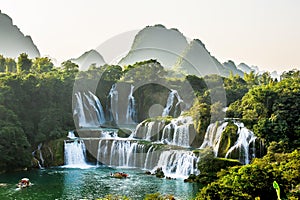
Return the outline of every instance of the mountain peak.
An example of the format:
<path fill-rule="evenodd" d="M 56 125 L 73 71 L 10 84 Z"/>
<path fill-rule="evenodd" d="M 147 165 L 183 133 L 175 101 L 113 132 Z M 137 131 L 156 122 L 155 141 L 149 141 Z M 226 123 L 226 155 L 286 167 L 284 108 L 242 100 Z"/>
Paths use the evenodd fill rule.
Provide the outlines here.
<path fill-rule="evenodd" d="M 102 66 L 106 63 L 103 58 L 101 54 L 97 51 L 93 49 L 92 49 L 88 51 L 87 51 L 77 58 L 75 59 L 70 59 L 71 61 L 75 63 L 79 66 L 80 70 L 86 70 L 93 64 L 95 64 L 97 67 Z"/>
<path fill-rule="evenodd" d="M 130 51 L 118 64 L 125 65 L 133 64 L 137 62 L 152 59 L 157 59 L 163 66 L 168 67 L 173 66 L 176 62 L 177 58 L 189 44 L 183 34 L 176 29 L 169 29 L 164 26 L 159 24 L 152 26 L 147 26 L 143 29 L 136 35 Z"/>
<path fill-rule="evenodd" d="M 6 57 L 10 57 L 15 58 L 19 56 L 19 54 L 23 53 L 27 53 L 30 58 L 39 57 L 40 53 L 38 49 L 30 36 L 25 36 L 16 25 L 13 24 L 13 20 L 6 14 L 5 14 L 0 11 L 0 54 L 2 54 Z"/>
<path fill-rule="evenodd" d="M 206 48 L 204 43 L 199 39 L 193 39 L 191 43 L 196 43 L 204 47 L 205 48 Z"/>

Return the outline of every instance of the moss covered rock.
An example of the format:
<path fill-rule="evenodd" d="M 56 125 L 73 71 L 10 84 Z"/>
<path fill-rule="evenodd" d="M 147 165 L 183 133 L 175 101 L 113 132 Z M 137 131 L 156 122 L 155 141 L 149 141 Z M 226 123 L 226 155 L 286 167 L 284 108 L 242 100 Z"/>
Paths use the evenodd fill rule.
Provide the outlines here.
<path fill-rule="evenodd" d="M 43 144 L 42 149 L 41 147 L 42 154 L 44 161 L 43 166 L 45 167 L 56 166 L 60 166 L 64 164 L 64 138 L 59 138 L 61 139 L 52 140 Z"/>
<path fill-rule="evenodd" d="M 230 148 L 231 147 L 233 146 L 236 141 L 238 136 L 237 135 L 238 127 L 232 122 L 228 122 L 228 123 L 225 129 L 222 133 L 221 139 L 220 140 L 220 144 L 218 152 L 218 156 L 221 157 L 225 157 L 226 154 Z"/>

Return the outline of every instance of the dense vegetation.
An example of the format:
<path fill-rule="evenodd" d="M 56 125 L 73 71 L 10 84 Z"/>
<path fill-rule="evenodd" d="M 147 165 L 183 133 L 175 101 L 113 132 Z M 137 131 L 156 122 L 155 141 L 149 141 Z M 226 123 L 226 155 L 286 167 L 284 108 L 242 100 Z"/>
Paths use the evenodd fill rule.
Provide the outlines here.
<path fill-rule="evenodd" d="M 224 199 L 254 199 L 259 197 L 261 199 L 276 199 L 276 193 L 273 187 L 273 182 L 277 181 L 281 189 L 281 197 L 283 198 L 296 199 L 300 197 L 299 185 L 300 179 L 300 154 L 299 150 L 296 150 L 291 153 L 275 153 L 270 150 L 264 158 L 260 159 L 254 159 L 252 163 L 248 165 L 232 167 L 227 170 L 221 170 L 218 174 L 218 179 L 202 189 L 195 199 L 209 199 L 213 200 Z"/>
<path fill-rule="evenodd" d="M 6 59 L 2 65 L 1 70 L 6 69 L 4 73 L 0 74 L 0 78 L 1 134 L 0 133 L 1 164 L 0 169 L 4 170 L 21 168 L 30 166 L 31 158 L 31 153 L 38 143 L 59 138 L 65 135 L 65 131 L 73 128 L 72 107 L 72 89 L 75 76 L 77 70 L 75 64 L 73 69 L 68 69 L 68 66 L 64 65 L 60 68 L 54 68 L 50 59 L 46 58 L 37 58 L 33 60 L 28 58 L 26 54 L 21 54 L 18 58 L 16 63 L 13 64 L 14 68 L 9 68 L 12 59 Z"/>
<path fill-rule="evenodd" d="M 167 71 L 155 60 L 146 61 L 127 66 L 107 65 L 100 67 L 92 66 L 86 71 L 78 71 L 78 66 L 70 61 L 65 61 L 58 67 L 54 66 L 49 58 L 41 58 L 29 59 L 26 54 L 21 54 L 16 60 L 0 56 L 0 171 L 20 169 L 31 166 L 32 157 L 31 152 L 36 149 L 38 144 L 47 142 L 62 138 L 66 136 L 67 131 L 75 128 L 72 109 L 72 97 L 74 87 L 79 90 L 94 90 L 101 102 L 105 102 L 112 85 L 116 82 L 121 82 L 129 84 L 156 83 L 142 86 L 135 94 L 136 101 L 144 102 L 140 109 L 144 109 L 154 104 L 161 104 L 166 100 L 161 98 L 169 91 L 164 86 L 170 86 L 182 93 L 189 90 L 181 86 L 187 81 L 193 89 L 192 107 L 185 114 L 193 117 L 196 130 L 200 139 L 203 139 L 207 127 L 210 123 L 225 118 L 222 108 L 228 106 L 226 116 L 230 118 L 238 118 L 262 140 L 268 152 L 264 158 L 253 160 L 251 164 L 244 166 L 236 166 L 219 171 L 219 169 L 238 164 L 214 158 L 211 152 L 204 156 L 199 164 L 199 168 L 203 173 L 199 180 L 206 184 L 198 194 L 197 199 L 253 199 L 259 197 L 263 199 L 276 199 L 276 193 L 272 186 L 273 181 L 277 181 L 282 190 L 282 198 L 294 198 L 299 197 L 300 164 L 299 159 L 300 114 L 298 108 L 300 104 L 300 78 L 299 71 L 290 71 L 283 74 L 280 81 L 273 80 L 269 73 L 258 75 L 253 73 L 245 74 L 243 78 L 231 74 L 228 78 L 212 75 L 203 77 L 191 76 L 171 76 L 177 73 Z M 212 103 L 211 95 L 218 96 L 223 89 L 226 95 L 226 102 L 216 100 Z M 140 112 L 137 121 L 143 120 L 148 116 Z M 236 131 L 232 125 L 226 132 Z M 217 164 L 220 168 L 211 168 Z M 208 174 L 207 178 L 202 176 Z"/>
<path fill-rule="evenodd" d="M 209 184 L 201 190 L 196 199 L 252 199 L 256 198 L 265 199 L 276 199 L 276 193 L 273 187 L 273 181 L 277 181 L 281 189 L 281 198 L 298 199 L 300 196 L 300 159 L 299 143 L 300 117 L 299 108 L 300 98 L 300 80 L 299 71 L 290 71 L 283 74 L 280 83 L 264 77 L 264 81 L 258 82 L 256 77 L 251 74 L 245 77 L 247 83 L 255 83 L 247 93 L 240 99 L 231 104 L 227 112 L 228 117 L 240 118 L 247 126 L 253 130 L 255 134 L 263 140 L 268 148 L 267 155 L 260 159 L 254 159 L 250 165 L 232 167 L 226 170 L 222 170 L 217 173 L 217 179 Z"/>

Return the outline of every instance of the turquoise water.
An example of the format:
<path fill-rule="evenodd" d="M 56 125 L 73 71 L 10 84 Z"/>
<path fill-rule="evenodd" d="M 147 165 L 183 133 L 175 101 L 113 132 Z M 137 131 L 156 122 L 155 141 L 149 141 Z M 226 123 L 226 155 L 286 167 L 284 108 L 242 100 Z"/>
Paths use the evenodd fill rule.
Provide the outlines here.
<path fill-rule="evenodd" d="M 93 167 L 86 169 L 55 168 L 40 170 L 34 170 L 26 172 L 20 172 L 0 174 L 0 183 L 6 183 L 6 186 L 0 186 L 0 199 L 27 199 L 54 199 L 95 199 L 110 194 L 125 195 L 133 199 L 143 199 L 146 194 L 159 192 L 162 194 L 173 194 L 178 199 L 190 199 L 195 196 L 199 188 L 198 184 L 188 183 L 184 183 L 182 179 L 172 180 L 160 179 L 153 176 L 145 175 L 143 171 L 135 169 L 117 169 L 105 167 Z M 16 184 L 22 177 L 28 177 L 33 184 L 31 187 L 20 190 L 16 190 Z M 126 179 L 118 179 L 110 177 L 110 172 L 115 172 L 118 171 L 129 173 L 130 178 Z"/>

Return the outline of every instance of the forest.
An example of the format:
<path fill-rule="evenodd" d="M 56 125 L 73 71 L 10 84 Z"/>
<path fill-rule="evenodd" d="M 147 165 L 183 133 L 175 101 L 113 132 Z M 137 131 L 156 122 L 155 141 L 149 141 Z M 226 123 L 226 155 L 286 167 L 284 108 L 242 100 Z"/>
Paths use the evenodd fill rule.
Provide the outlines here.
<path fill-rule="evenodd" d="M 273 184 L 275 180 L 279 185 L 282 199 L 300 199 L 300 114 L 299 110 L 300 102 L 300 71 L 296 70 L 287 71 L 281 75 L 280 80 L 272 79 L 268 72 L 261 74 L 248 73 L 242 77 L 232 74 L 228 77 L 221 77 L 217 75 L 211 75 L 200 77 L 189 75 L 183 77 L 165 78 L 165 74 L 175 74 L 180 72 L 169 72 L 155 60 L 146 61 L 123 67 L 116 65 L 106 65 L 99 67 L 93 65 L 86 71 L 79 71 L 79 66 L 69 60 L 64 62 L 59 66 L 54 66 L 50 58 L 44 57 L 30 59 L 27 54 L 23 53 L 16 60 L 0 56 L 0 172 L 19 170 L 32 167 L 32 153 L 40 143 L 66 138 L 68 131 L 76 128 L 74 123 L 72 105 L 73 88 L 76 81 L 77 86 L 94 82 L 101 86 L 96 92 L 100 99 L 105 97 L 113 84 L 120 81 L 127 82 L 134 80 L 146 80 L 159 79 L 175 87 L 186 81 L 192 86 L 195 97 L 191 107 L 184 114 L 193 117 L 196 130 L 198 135 L 203 135 L 210 123 L 224 118 L 221 112 L 223 107 L 227 107 L 225 118 L 235 118 L 240 120 L 261 139 L 265 150 L 261 158 L 254 158 L 249 165 L 224 166 L 216 169 L 211 167 L 219 160 L 214 155 L 208 152 L 198 165 L 201 174 L 190 178 L 203 185 L 195 199 L 277 199 Z M 207 85 L 213 85 L 221 80 L 226 93 L 226 105 L 222 102 L 211 103 L 210 94 L 215 92 L 218 88 L 208 88 Z M 140 122 L 144 116 L 140 116 Z"/>

